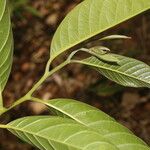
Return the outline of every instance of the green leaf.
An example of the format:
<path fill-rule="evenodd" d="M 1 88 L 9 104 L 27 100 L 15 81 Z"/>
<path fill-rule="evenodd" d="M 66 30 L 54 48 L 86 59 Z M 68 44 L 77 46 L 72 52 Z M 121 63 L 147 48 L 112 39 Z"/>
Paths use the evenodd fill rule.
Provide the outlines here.
<path fill-rule="evenodd" d="M 94 54 L 92 55 L 100 59 L 101 60 L 108 62 L 111 62 L 118 63 L 119 60 L 111 54 L 107 52 L 109 51 L 105 48 L 107 50 L 104 50 L 102 46 L 102 49 L 101 46 L 97 46 L 89 49 L 89 53 Z"/>
<path fill-rule="evenodd" d="M 1 20 L 4 13 L 6 4 L 6 0 L 1 0 L 0 3 L 0 20 Z"/>
<path fill-rule="evenodd" d="M 93 56 L 94 56 L 99 59 L 107 62 L 118 63 L 119 60 L 110 53 L 108 52 L 111 50 L 106 47 L 100 46 L 96 46 L 94 47 L 93 47 L 89 49 L 85 48 L 81 48 L 74 51 L 69 55 L 68 60 L 70 62 L 72 58 L 73 58 L 76 53 L 84 51 L 82 52 L 85 52 L 91 54 Z"/>
<path fill-rule="evenodd" d="M 94 67 L 96 70 L 109 79 L 119 84 L 124 86 L 135 87 L 146 87 L 150 88 L 150 66 L 142 62 L 135 59 L 126 57 L 124 56 L 114 54 L 110 54 L 115 57 L 119 60 L 118 63 L 119 65 L 112 63 L 105 62 L 100 60 L 95 57 L 91 57 L 83 60 L 76 60 L 72 62 L 75 62 L 87 65 Z"/>
<path fill-rule="evenodd" d="M 13 40 L 11 28 L 10 14 L 8 6 L 6 3 L 6 0 L 1 0 L 0 3 L 0 84 L 1 92 L 2 92 L 6 84 L 10 73 L 12 61 L 13 45 Z"/>
<path fill-rule="evenodd" d="M 149 9 L 150 7 L 150 0 L 85 0 L 72 10 L 63 21 L 57 30 L 52 41 L 51 48 L 51 61 L 55 58 L 60 54 L 80 43 L 104 31 L 110 28 L 115 26 L 120 23 L 129 19 Z"/>
<path fill-rule="evenodd" d="M 37 147 L 41 150 L 93 150 L 118 150 L 118 148 L 111 143 L 105 138 L 101 135 L 97 133 L 89 128 L 74 121 L 70 119 L 58 117 L 42 116 L 31 116 L 33 117 L 29 117 L 21 118 L 10 123 L 6 126 L 12 133 L 20 138 L 25 141 Z"/>
<path fill-rule="evenodd" d="M 97 133 L 98 133 L 108 140 L 109 142 L 114 144 L 119 150 L 125 150 L 129 149 L 136 150 L 150 150 L 148 146 L 142 140 L 137 137 L 129 130 L 125 127 L 118 123 L 112 118 L 103 112 L 98 109 L 84 103 L 76 101 L 69 99 L 53 99 L 55 100 L 45 101 L 38 101 L 42 103 L 43 103 L 48 106 L 48 107 L 54 115 L 61 116 L 59 117 L 69 118 L 89 128 Z M 82 140 L 83 136 L 79 138 Z"/>

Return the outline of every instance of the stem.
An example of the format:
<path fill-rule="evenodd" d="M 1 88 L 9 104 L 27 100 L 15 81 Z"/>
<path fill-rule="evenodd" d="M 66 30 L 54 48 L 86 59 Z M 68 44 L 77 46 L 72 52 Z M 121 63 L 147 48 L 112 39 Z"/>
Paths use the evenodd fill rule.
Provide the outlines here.
<path fill-rule="evenodd" d="M 35 102 L 41 103 L 42 104 L 46 104 L 47 100 L 42 100 L 38 98 L 34 97 L 31 97 L 31 100 Z"/>
<path fill-rule="evenodd" d="M 5 129 L 7 129 L 7 125 L 0 124 L 0 128 Z"/>
<path fill-rule="evenodd" d="M 26 95 L 19 99 L 15 102 L 14 103 L 13 105 L 8 108 L 6 108 L 0 112 L 0 116 L 1 115 L 6 112 L 20 104 L 28 100 L 32 99 L 32 97 L 31 99 L 32 95 L 44 81 L 50 76 L 65 66 L 71 62 L 69 61 L 68 60 L 68 59 L 62 63 L 52 70 L 50 71 L 45 71 L 45 72 L 44 74 L 41 78 L 32 88 Z M 48 64 L 47 67 L 48 69 Z"/>
<path fill-rule="evenodd" d="M 49 72 L 50 64 L 51 66 L 52 59 L 50 58 L 47 63 L 46 65 L 45 72 Z"/>
<path fill-rule="evenodd" d="M 17 100 L 15 100 L 17 101 L 13 103 L 13 105 L 8 108 L 4 108 L 0 113 L 0 115 L 1 115 L 15 107 L 20 104 L 28 100 L 30 100 L 30 96 L 28 95 L 26 95 L 21 98 Z"/>
<path fill-rule="evenodd" d="M 50 76 L 65 66 L 70 62 L 67 60 L 65 61 L 52 70 L 51 71 L 47 71 L 48 66 L 47 68 L 46 66 L 46 70 L 45 73 L 42 77 L 33 87 L 27 94 L 28 95 L 32 96 L 33 92 L 36 90 L 37 90 L 38 87 Z"/>
<path fill-rule="evenodd" d="M 27 94 L 27 95 L 31 95 L 30 96 L 34 93 L 35 89 L 36 91 L 38 87 L 50 76 L 50 72 L 48 73 L 44 73 L 44 74 L 41 78 L 32 88 Z"/>

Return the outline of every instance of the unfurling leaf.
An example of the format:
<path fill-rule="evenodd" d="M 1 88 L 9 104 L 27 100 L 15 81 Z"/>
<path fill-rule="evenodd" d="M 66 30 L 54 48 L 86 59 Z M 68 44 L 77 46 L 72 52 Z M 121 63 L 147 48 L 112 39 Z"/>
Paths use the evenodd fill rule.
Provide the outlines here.
<path fill-rule="evenodd" d="M 100 59 L 101 60 L 108 62 L 111 62 L 118 63 L 119 60 L 116 58 L 118 57 L 116 57 L 110 53 L 108 52 L 111 50 L 104 48 L 106 47 L 96 46 L 97 47 L 90 48 L 89 51 L 91 54 L 94 54 L 92 55 Z"/>
<path fill-rule="evenodd" d="M 109 35 L 111 36 L 107 36 L 100 39 L 101 40 L 108 40 L 121 39 L 130 39 L 132 38 L 124 35 Z"/>
<path fill-rule="evenodd" d="M 97 47 L 93 47 L 89 49 L 85 48 L 81 48 L 77 50 L 74 51 L 69 55 L 68 60 L 69 61 L 72 59 L 75 54 L 82 51 L 90 54 L 93 56 L 94 56 L 99 59 L 106 62 L 109 62 L 118 64 L 119 60 L 118 61 L 117 57 L 113 56 L 110 52 L 109 54 L 110 51 L 111 50 L 106 47 L 100 46 L 95 46 Z"/>

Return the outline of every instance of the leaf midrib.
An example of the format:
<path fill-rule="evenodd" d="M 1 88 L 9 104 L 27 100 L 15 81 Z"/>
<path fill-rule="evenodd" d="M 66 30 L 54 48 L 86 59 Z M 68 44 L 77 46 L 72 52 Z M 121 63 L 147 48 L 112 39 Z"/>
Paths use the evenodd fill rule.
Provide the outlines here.
<path fill-rule="evenodd" d="M 43 136 L 30 131 L 30 132 L 25 130 L 10 126 L 11 125 L 6 125 L 6 128 L 12 130 L 19 131 L 25 133 L 30 134 L 34 136 L 41 137 L 39 138 L 43 138 L 48 141 L 50 141 L 48 140 L 55 142 L 65 145 L 68 147 L 69 146 L 73 148 L 79 148 L 77 149 L 81 150 L 83 149 L 80 147 L 76 147 L 73 145 L 61 142 L 61 141 L 56 140 L 52 138 L 50 139 Z M 110 143 L 109 139 L 108 142 L 103 141 L 103 143 L 109 144 L 115 146 L 117 148 L 114 144 Z M 19 134 L 18 136 L 20 136 Z"/>
<path fill-rule="evenodd" d="M 146 82 L 145 80 L 139 79 L 137 77 L 126 74 L 122 72 L 117 71 L 119 70 L 114 70 L 110 68 L 107 68 L 101 65 L 100 66 L 93 64 L 92 66 L 90 63 L 83 61 L 77 60 L 73 60 L 70 62 L 75 63 L 79 63 L 84 64 L 90 66 L 97 67 L 95 68 L 100 68 L 105 70 L 114 72 L 125 76 L 136 80 L 140 82 L 142 82 L 146 84 L 149 84 L 150 87 L 150 82 Z"/>
<path fill-rule="evenodd" d="M 7 129 L 18 131 L 25 133 L 30 134 L 34 136 L 36 136 L 42 138 L 43 138 L 48 141 L 48 140 L 62 144 L 67 145 L 65 146 L 70 146 L 74 148 L 78 148 L 78 149 L 83 150 L 79 148 L 71 145 L 66 143 L 64 143 L 62 142 L 51 138 L 51 139 L 45 137 L 37 134 L 33 132 L 29 131 L 31 132 L 24 130 L 13 127 L 7 125 Z M 20 136 L 20 135 L 19 134 L 19 136 Z"/>
<path fill-rule="evenodd" d="M 148 10 L 150 7 L 146 7 L 148 8 L 142 9 L 143 10 L 139 11 L 135 14 L 130 16 L 131 17 L 126 17 L 126 18 L 118 22 L 117 24 L 108 26 L 107 27 L 100 31 L 94 32 L 94 33 L 90 35 L 85 38 L 84 38 L 77 42 L 74 42 L 74 44 L 70 44 L 70 45 L 65 47 L 62 49 L 57 52 L 59 53 L 56 53 L 51 56 L 51 60 L 53 60 L 59 55 L 69 49 L 81 43 L 82 42 L 87 40 L 105 31 L 113 27 L 118 25 L 119 24 L 124 22 L 134 17 L 143 12 Z M 51 51 L 53 49 L 51 46 Z"/>

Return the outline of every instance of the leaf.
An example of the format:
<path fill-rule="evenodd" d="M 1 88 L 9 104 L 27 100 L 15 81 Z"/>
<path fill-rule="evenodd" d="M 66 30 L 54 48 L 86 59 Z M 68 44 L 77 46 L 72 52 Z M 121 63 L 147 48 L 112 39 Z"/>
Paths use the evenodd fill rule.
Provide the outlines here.
<path fill-rule="evenodd" d="M 0 3 L 0 84 L 1 92 L 2 92 L 7 82 L 10 72 L 12 63 L 13 43 L 13 39 L 12 35 L 11 26 L 10 15 L 8 5 L 6 4 L 6 0 L 1 0 Z"/>
<path fill-rule="evenodd" d="M 4 13 L 6 4 L 6 0 L 1 0 L 0 3 L 0 21 L 2 19 L 3 13 Z"/>
<path fill-rule="evenodd" d="M 129 19 L 149 9 L 150 7 L 150 1 L 148 0 L 85 0 L 72 10 L 63 21 L 58 28 L 53 38 L 51 46 L 51 60 L 52 60 L 62 53 L 74 46 L 110 28 L 115 26 L 120 23 Z"/>
<path fill-rule="evenodd" d="M 97 47 L 101 50 L 105 51 L 106 52 L 110 52 L 111 51 L 108 47 L 102 46 L 94 46 Z"/>
<path fill-rule="evenodd" d="M 97 133 L 98 133 L 115 145 L 119 150 L 125 150 L 129 149 L 134 150 L 150 150 L 148 146 L 140 139 L 134 135 L 133 134 L 132 132 L 125 127 L 118 123 L 112 118 L 103 112 L 98 109 L 84 103 L 76 101 L 69 99 L 53 99 L 55 100 L 45 101 L 38 101 L 42 103 L 43 103 L 48 106 L 48 107 L 53 114 L 61 117 L 68 118 L 72 119 L 78 123 L 79 123 L 89 128 L 90 128 Z M 82 138 L 80 137 L 81 140 L 83 137 L 82 135 Z"/>
<path fill-rule="evenodd" d="M 108 40 L 121 39 L 130 39 L 132 38 L 124 35 L 109 35 L 111 36 L 107 36 L 100 39 L 101 40 Z"/>
<path fill-rule="evenodd" d="M 81 52 L 85 52 L 91 54 L 93 56 L 94 56 L 99 59 L 107 62 L 118 63 L 119 60 L 110 53 L 107 52 L 111 51 L 107 48 L 102 46 L 96 46 L 94 47 L 93 47 L 89 49 L 85 48 L 81 48 L 74 51 L 70 54 L 68 58 L 68 62 L 71 62 L 71 60 L 74 56 L 76 53 Z"/>
<path fill-rule="evenodd" d="M 74 121 L 70 119 L 58 117 L 42 116 L 34 116 L 30 117 L 27 117 L 16 120 L 10 123 L 6 126 L 12 133 L 20 138 L 25 141 L 37 147 L 41 150 L 93 150 L 118 150 L 118 148 L 111 143 L 105 138 L 101 135 L 97 133 L 89 128 Z"/>
<path fill-rule="evenodd" d="M 95 57 L 91 57 L 83 60 L 76 60 L 72 62 L 74 62 L 83 64 L 91 66 L 95 68 L 96 70 L 109 79 L 119 84 L 124 86 L 135 87 L 146 87 L 150 88 L 150 66 L 142 62 L 135 59 L 126 57 L 124 56 L 113 54 L 111 54 L 119 60 L 118 63 L 119 65 L 112 63 L 108 63 L 100 60 Z"/>
<path fill-rule="evenodd" d="M 108 62 L 111 62 L 118 63 L 119 60 L 110 53 L 109 53 L 107 49 L 104 50 L 102 46 L 102 49 L 101 46 L 97 46 L 89 49 L 89 53 L 94 54 L 92 55 L 100 59 L 101 60 Z"/>

